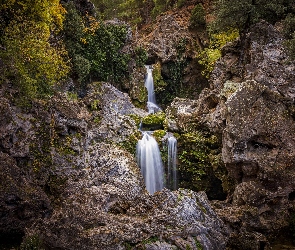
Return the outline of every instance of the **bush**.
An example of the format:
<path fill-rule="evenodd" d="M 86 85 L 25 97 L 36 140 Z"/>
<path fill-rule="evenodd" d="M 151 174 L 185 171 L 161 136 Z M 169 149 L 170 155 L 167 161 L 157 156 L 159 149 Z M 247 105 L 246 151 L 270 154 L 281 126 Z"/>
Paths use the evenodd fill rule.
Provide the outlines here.
<path fill-rule="evenodd" d="M 89 75 L 90 71 L 91 65 L 88 59 L 87 59 L 80 55 L 75 55 L 73 59 L 73 69 L 75 73 L 76 73 L 78 77 L 78 81 L 81 83 L 85 81 Z"/>
<path fill-rule="evenodd" d="M 203 27 L 206 25 L 205 16 L 206 14 L 204 9 L 202 5 L 203 4 L 197 4 L 192 11 L 192 13 L 190 19 L 190 27 L 194 28 L 198 28 Z"/>
<path fill-rule="evenodd" d="M 72 64 L 72 69 L 73 77 L 77 78 L 80 83 L 87 83 L 90 79 L 100 81 L 108 81 L 112 83 L 120 83 L 124 77 L 128 77 L 128 71 L 127 67 L 131 56 L 121 51 L 125 43 L 127 34 L 127 27 L 123 24 L 105 24 L 95 17 L 89 15 L 83 18 L 75 8 L 74 4 L 70 3 L 65 5 L 67 12 L 64 28 L 64 39 Z M 140 53 L 139 61 L 144 59 Z"/>
<path fill-rule="evenodd" d="M 148 58 L 148 55 L 145 49 L 141 47 L 136 47 L 135 50 L 135 55 L 136 65 L 139 67 L 143 67 L 145 64 Z"/>
<path fill-rule="evenodd" d="M 239 35 L 238 31 L 235 28 L 234 30 L 230 30 L 227 32 L 223 32 L 215 34 L 211 34 L 210 38 L 210 42 L 209 46 L 202 51 L 201 51 L 199 55 L 198 54 L 199 63 L 204 66 L 204 70 L 202 71 L 202 75 L 204 75 L 208 79 L 214 67 L 215 63 L 221 56 L 221 48 L 227 43 L 236 39 Z"/>
<path fill-rule="evenodd" d="M 56 36 L 62 25 L 64 10 L 59 3 L 59 1 L 42 1 L 42 3 L 24 1 L 10 2 L 9 4 L 0 6 L 0 12 L 10 13 L 10 16 L 5 16 L 5 24 L 1 23 L 1 46 L 6 49 L 0 50 L 0 57 L 4 64 L 1 74 L 2 80 L 9 79 L 19 90 L 20 97 L 27 102 L 32 98 L 39 97 L 43 97 L 51 94 L 54 85 L 55 85 L 67 75 L 69 67 L 64 59 L 66 55 L 66 51 L 57 40 L 54 45 L 50 44 L 50 40 L 53 34 Z"/>
<path fill-rule="evenodd" d="M 225 31 L 231 28 L 238 29 L 240 33 L 244 33 L 251 25 L 260 21 L 264 19 L 265 20 L 273 24 L 278 21 L 284 18 L 288 12 L 292 9 L 293 2 L 289 0 L 245 0 L 242 1 L 238 0 L 217 0 L 215 8 L 216 10 L 215 14 L 216 18 L 214 23 L 217 30 L 221 31 Z"/>

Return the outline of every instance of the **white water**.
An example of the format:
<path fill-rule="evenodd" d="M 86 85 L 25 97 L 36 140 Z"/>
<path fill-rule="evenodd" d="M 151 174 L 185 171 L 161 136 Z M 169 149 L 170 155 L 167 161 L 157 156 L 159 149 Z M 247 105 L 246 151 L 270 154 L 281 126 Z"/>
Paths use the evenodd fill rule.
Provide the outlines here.
<path fill-rule="evenodd" d="M 152 73 L 152 66 L 146 64 L 147 74 L 145 82 L 145 87 L 147 88 L 148 94 L 148 100 L 147 104 L 148 112 L 150 113 L 154 113 L 161 110 L 161 109 L 157 106 L 156 101 L 154 89 L 154 85 Z"/>
<path fill-rule="evenodd" d="M 138 141 L 137 148 L 137 158 L 138 164 L 141 168 L 141 172 L 145 180 L 146 188 L 150 194 L 154 194 L 157 190 L 158 191 L 162 190 L 164 186 L 163 181 L 163 166 L 159 148 L 157 143 L 155 139 L 150 135 L 144 131 L 142 139 Z"/>
<path fill-rule="evenodd" d="M 174 136 L 170 136 L 168 139 L 168 185 L 169 185 L 171 189 L 176 190 L 177 188 L 177 141 L 175 137 Z"/>

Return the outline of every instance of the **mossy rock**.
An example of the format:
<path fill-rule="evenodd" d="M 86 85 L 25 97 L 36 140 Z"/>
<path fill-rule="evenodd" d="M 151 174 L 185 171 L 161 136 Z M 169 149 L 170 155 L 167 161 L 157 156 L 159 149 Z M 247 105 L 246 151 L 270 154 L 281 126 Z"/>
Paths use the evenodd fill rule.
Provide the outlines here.
<path fill-rule="evenodd" d="M 163 125 L 166 117 L 164 112 L 157 112 L 159 113 L 151 114 L 150 114 L 142 119 L 142 130 L 147 130 L 152 131 L 157 130 L 161 130 L 165 127 Z"/>

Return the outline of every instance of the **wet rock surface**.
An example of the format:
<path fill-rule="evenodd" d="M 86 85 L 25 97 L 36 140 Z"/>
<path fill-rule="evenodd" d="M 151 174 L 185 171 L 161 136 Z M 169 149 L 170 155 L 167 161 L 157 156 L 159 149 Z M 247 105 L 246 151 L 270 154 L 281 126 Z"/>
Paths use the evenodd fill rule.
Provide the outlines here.
<path fill-rule="evenodd" d="M 205 249 L 225 249 L 228 232 L 224 224 L 212 209 L 204 192 L 197 193 L 188 190 L 170 191 L 166 189 L 152 196 L 145 190 L 144 182 L 134 156 L 123 147 L 133 134 L 138 133 L 138 126 L 133 116 L 140 117 L 147 115 L 145 111 L 135 108 L 131 103 L 129 97 L 108 84 L 102 83 L 92 83 L 84 99 L 74 99 L 63 93 L 43 102 L 35 102 L 25 111 L 15 106 L 6 98 L 1 99 L 1 110 L 5 111 L 5 119 L 1 119 L 0 156 L 1 166 L 0 177 L 1 181 L 0 192 L 1 235 L 24 236 L 24 245 L 32 242 L 48 249 L 116 249 L 145 248 L 145 244 L 149 249 L 186 249 L 190 247 L 195 250 L 200 244 Z"/>

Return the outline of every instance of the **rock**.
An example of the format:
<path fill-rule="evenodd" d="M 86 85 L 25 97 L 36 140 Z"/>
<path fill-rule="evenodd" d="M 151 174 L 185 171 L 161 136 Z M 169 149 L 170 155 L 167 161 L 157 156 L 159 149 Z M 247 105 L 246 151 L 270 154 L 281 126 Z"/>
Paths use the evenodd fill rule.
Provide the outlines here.
<path fill-rule="evenodd" d="M 1 216 L 0 225 L 0 235 L 18 235 L 23 236 L 25 227 L 32 224 L 37 220 L 50 216 L 52 209 L 49 199 L 41 187 L 35 185 L 33 177 L 27 176 L 26 170 L 18 168 L 16 160 L 7 154 L 0 152 L 0 218 Z"/>
<path fill-rule="evenodd" d="M 38 230 L 34 232 L 41 236 L 47 247 L 52 248 L 59 247 L 63 249 L 71 249 L 77 247 L 81 249 L 95 249 L 99 246 L 104 249 L 124 249 L 124 244 L 130 244 L 138 246 L 145 246 L 149 249 L 175 249 L 176 245 L 179 249 L 187 249 L 188 246 L 194 249 L 201 245 L 205 249 L 225 249 L 227 230 L 222 221 L 217 218 L 212 210 L 204 193 L 195 193 L 191 191 L 185 190 L 172 193 L 171 191 L 165 190 L 152 197 L 145 192 L 128 194 L 119 190 L 123 190 L 115 186 L 111 183 L 104 183 L 99 186 L 95 185 L 87 187 L 83 186 L 83 195 L 71 194 L 61 208 L 55 211 L 52 217 L 41 224 Z M 150 239 L 158 239 L 159 242 L 151 244 L 146 242 Z M 135 185 L 127 180 L 129 186 Z M 83 177 L 80 183 L 83 183 Z"/>
<path fill-rule="evenodd" d="M 219 103 L 223 110 L 222 115 L 226 121 L 226 125 L 223 131 L 223 159 L 230 174 L 236 180 L 236 187 L 232 197 L 232 204 L 236 206 L 244 206 L 256 211 L 252 218 L 240 226 L 241 233 L 235 233 L 234 239 L 238 236 L 240 240 L 259 242 L 256 236 L 248 237 L 250 231 L 255 234 L 262 229 L 270 235 L 276 236 L 277 232 L 289 226 L 290 211 L 294 208 L 294 201 L 291 197 L 295 190 L 294 179 L 295 173 L 291 167 L 294 163 L 294 146 L 295 141 L 294 132 L 295 127 L 293 115 L 294 98 L 293 94 L 294 80 L 293 64 L 289 63 L 287 67 L 283 66 L 288 58 L 282 48 L 282 37 L 274 27 L 264 22 L 254 25 L 247 36 L 249 47 L 246 51 L 248 60 L 244 68 L 243 81 L 237 82 L 235 78 L 230 85 L 235 85 L 235 90 Z M 247 209 L 242 211 L 247 215 Z"/>
<path fill-rule="evenodd" d="M 145 190 L 144 181 L 134 157 L 126 148 L 126 142 L 134 151 L 138 132 L 138 120 L 148 113 L 133 106 L 128 96 L 107 83 L 92 83 L 83 99 L 70 98 L 65 92 L 58 94 L 46 101 L 36 101 L 25 111 L 14 106 L 8 99 L 2 98 L 0 109 L 4 111 L 6 119 L 0 120 L 0 164 L 0 194 L 1 200 L 0 205 L 1 227 L 0 238 L 4 235 L 18 236 L 18 241 L 25 234 L 22 247 L 43 247 L 51 249 L 125 249 L 129 246 L 145 247 L 156 248 L 168 247 L 186 249 L 188 245 L 195 249 L 201 245 L 205 249 L 225 249 L 228 235 L 228 230 L 212 209 L 205 194 L 184 190 L 173 192 L 166 189 L 152 196 Z M 149 240 L 160 242 L 151 244 Z M 15 133 L 20 130 L 24 133 Z"/>
<path fill-rule="evenodd" d="M 183 133 L 187 131 L 196 131 L 200 129 L 222 137 L 222 158 L 229 176 L 232 180 L 232 191 L 228 193 L 227 202 L 214 202 L 216 211 L 230 228 L 231 234 L 228 246 L 234 249 L 270 249 L 272 240 L 277 237 L 279 233 L 289 227 L 289 221 L 295 206 L 294 195 L 295 191 L 294 172 L 295 125 L 294 120 L 294 63 L 289 61 L 286 53 L 283 49 L 283 37 L 275 27 L 263 21 L 253 26 L 246 35 L 245 41 L 236 41 L 225 46 L 222 51 L 222 57 L 216 64 L 210 79 L 210 89 L 204 89 L 197 100 L 176 99 L 167 110 L 168 128 L 172 131 Z M 229 180 L 221 178 L 224 187 L 224 180 Z"/>

